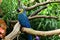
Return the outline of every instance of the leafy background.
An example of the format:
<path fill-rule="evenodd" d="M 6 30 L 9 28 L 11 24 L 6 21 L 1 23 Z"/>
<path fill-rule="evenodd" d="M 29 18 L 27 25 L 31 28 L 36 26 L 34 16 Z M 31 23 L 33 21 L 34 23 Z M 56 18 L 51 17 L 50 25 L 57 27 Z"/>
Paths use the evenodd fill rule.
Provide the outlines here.
<path fill-rule="evenodd" d="M 54 29 L 57 29 L 60 28 L 60 20 L 59 19 L 60 19 L 60 3 L 52 3 L 47 5 L 48 6 L 48 8 L 46 8 L 45 10 L 42 10 L 41 12 L 38 13 L 38 15 L 48 15 L 48 16 L 57 16 L 59 19 L 51 19 L 49 18 L 48 20 L 47 18 L 39 18 L 38 19 L 36 18 L 36 19 L 32 19 L 32 20 L 30 20 L 30 22 L 33 29 L 35 29 L 35 30 L 40 30 L 41 31 L 42 30 L 42 31 L 54 30 Z M 16 11 L 17 8 L 18 8 L 18 1 L 17 0 L 3 0 L 2 4 L 0 5 L 0 9 L 3 10 L 0 12 L 0 17 L 2 17 L 4 20 L 6 20 L 7 25 L 10 26 L 10 24 L 8 20 L 17 20 L 17 15 L 19 14 Z M 34 5 L 36 2 L 43 2 L 47 0 L 35 0 L 35 2 L 31 2 L 31 0 L 21 0 L 21 3 L 23 3 L 24 5 L 28 6 L 28 7 Z M 60 40 L 60 37 L 58 35 L 54 35 L 54 36 L 47 36 L 47 37 L 42 37 L 40 36 L 40 38 L 41 40 Z M 32 13 L 35 12 L 37 9 L 42 8 L 42 6 L 39 6 L 34 9 L 27 11 L 27 16 L 31 15 Z M 33 40 L 35 40 L 35 36 L 33 36 Z M 21 37 L 21 40 L 24 40 L 23 37 Z M 10 30 L 8 30 L 8 33 Z M 23 35 L 22 35 L 23 36 Z M 19 38 L 20 39 L 20 38 Z M 14 40 L 15 40 L 15 39 Z"/>

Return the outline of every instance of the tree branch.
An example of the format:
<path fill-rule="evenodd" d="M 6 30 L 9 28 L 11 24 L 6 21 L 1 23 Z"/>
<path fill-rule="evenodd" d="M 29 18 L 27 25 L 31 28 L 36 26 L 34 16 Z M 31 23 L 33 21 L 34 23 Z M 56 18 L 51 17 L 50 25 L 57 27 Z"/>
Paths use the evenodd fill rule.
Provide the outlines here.
<path fill-rule="evenodd" d="M 47 8 L 47 6 L 44 6 L 44 7 L 37 10 L 33 13 L 29 16 L 31 17 L 37 15 L 39 12 Z"/>
<path fill-rule="evenodd" d="M 22 33 L 23 32 L 34 35 L 43 36 L 51 36 L 56 34 L 60 34 L 60 29 L 53 30 L 49 31 L 37 31 L 30 28 L 27 28 L 23 27 L 22 29 Z M 20 33 L 18 33 L 20 29 L 21 26 L 19 26 L 20 24 L 18 23 L 20 22 L 16 23 L 16 25 L 11 33 L 4 38 L 7 40 L 8 39 L 12 39 L 12 40 Z"/>
<path fill-rule="evenodd" d="M 57 19 L 59 18 L 55 16 L 51 16 L 41 15 L 37 15 L 30 17 L 29 15 L 28 19 L 31 20 L 37 18 L 48 18 Z M 8 21 L 14 23 L 18 22 L 18 20 L 12 20 L 14 21 L 10 20 Z"/>
<path fill-rule="evenodd" d="M 20 27 L 19 23 L 20 22 L 16 23 L 12 32 L 6 36 L 4 40 L 13 40 L 16 36 L 20 34 Z"/>
<path fill-rule="evenodd" d="M 24 6 L 25 9 L 28 10 L 34 9 L 35 7 L 40 6 L 46 5 L 52 3 L 60 3 L 60 1 L 48 1 L 41 3 L 37 3 L 34 5 L 30 7 L 28 7 Z"/>
<path fill-rule="evenodd" d="M 49 31 L 38 31 L 28 28 L 23 27 L 22 30 L 23 32 L 34 35 L 43 36 L 51 36 L 56 34 L 60 34 L 60 29 L 53 30 Z"/>
<path fill-rule="evenodd" d="M 23 27 L 22 30 L 22 31 L 33 35 L 46 36 L 50 35 L 59 34 L 60 33 L 60 29 L 51 31 L 38 31 L 28 28 Z M 20 30 L 21 24 L 20 26 L 19 22 L 17 22 L 14 27 L 13 31 L 9 34 L 6 36 L 4 40 L 13 40 L 16 36 L 20 34 Z M 40 18 L 42 16 L 36 16 L 38 15 L 31 17 L 28 18 L 31 19 L 36 18 Z M 50 18 L 48 15 L 47 18 Z M 45 16 L 44 15 L 44 17 L 45 17 Z"/>
<path fill-rule="evenodd" d="M 51 16 L 41 15 L 37 15 L 35 16 L 29 17 L 28 16 L 29 20 L 37 18 L 50 18 L 57 19 L 59 18 L 55 16 Z"/>

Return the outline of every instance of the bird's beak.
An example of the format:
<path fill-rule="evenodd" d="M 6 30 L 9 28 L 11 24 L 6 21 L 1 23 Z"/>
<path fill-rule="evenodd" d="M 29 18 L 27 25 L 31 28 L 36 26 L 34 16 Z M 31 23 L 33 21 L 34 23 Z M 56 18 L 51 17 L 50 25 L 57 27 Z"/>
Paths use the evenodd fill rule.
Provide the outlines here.
<path fill-rule="evenodd" d="M 21 12 L 19 13 L 23 13 L 23 9 L 18 10 Z"/>
<path fill-rule="evenodd" d="M 20 9 L 17 9 L 17 12 L 20 12 Z"/>
<path fill-rule="evenodd" d="M 23 11 L 23 9 L 18 9 L 17 11 L 20 13 L 24 12 Z"/>

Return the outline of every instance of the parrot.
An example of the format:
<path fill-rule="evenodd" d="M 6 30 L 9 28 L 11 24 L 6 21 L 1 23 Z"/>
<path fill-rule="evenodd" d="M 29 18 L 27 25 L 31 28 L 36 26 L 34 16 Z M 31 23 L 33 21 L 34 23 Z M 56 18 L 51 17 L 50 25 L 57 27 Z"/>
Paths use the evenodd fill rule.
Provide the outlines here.
<path fill-rule="evenodd" d="M 31 28 L 31 27 L 30 23 L 26 14 L 26 10 L 24 8 L 20 8 L 18 9 L 17 10 L 18 14 L 18 18 L 19 24 L 21 24 L 22 27 Z M 26 40 L 32 40 L 32 35 L 31 34 L 27 34 L 26 32 L 27 38 Z"/>

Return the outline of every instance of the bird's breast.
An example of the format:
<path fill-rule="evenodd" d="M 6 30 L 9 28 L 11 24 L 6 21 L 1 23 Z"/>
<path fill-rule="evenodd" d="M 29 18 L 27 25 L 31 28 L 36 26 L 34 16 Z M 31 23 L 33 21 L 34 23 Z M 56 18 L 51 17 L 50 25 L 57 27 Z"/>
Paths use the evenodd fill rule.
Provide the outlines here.
<path fill-rule="evenodd" d="M 30 24 L 27 16 L 23 15 L 24 14 L 19 14 L 18 17 L 19 22 L 22 26 L 30 28 Z"/>

